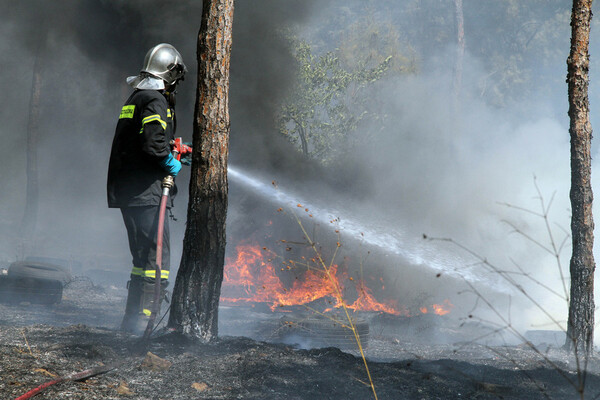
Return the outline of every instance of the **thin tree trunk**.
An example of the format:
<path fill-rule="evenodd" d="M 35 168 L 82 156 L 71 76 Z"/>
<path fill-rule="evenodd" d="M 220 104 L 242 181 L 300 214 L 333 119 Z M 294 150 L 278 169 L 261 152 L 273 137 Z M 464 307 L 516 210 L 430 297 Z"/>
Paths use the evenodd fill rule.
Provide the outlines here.
<path fill-rule="evenodd" d="M 40 100 L 42 83 L 41 70 L 41 61 L 46 39 L 45 36 L 40 38 L 40 44 L 38 48 L 33 68 L 33 74 L 32 85 L 29 109 L 29 118 L 27 130 L 26 161 L 26 178 L 27 176 L 25 208 L 21 226 L 22 238 L 30 244 L 33 243 L 37 220 L 39 205 L 39 193 L 37 159 L 37 146 L 39 131 Z"/>
<path fill-rule="evenodd" d="M 571 149 L 571 188 L 570 195 L 572 211 L 571 229 L 572 233 L 572 256 L 570 264 L 571 282 L 566 348 L 589 355 L 593 349 L 594 309 L 595 309 L 593 292 L 595 263 L 593 255 L 594 227 L 592 208 L 593 195 L 591 185 L 591 150 L 592 129 L 589 117 L 588 84 L 589 54 L 588 50 L 590 30 L 592 0 L 574 0 L 571 23 L 572 31 L 570 56 L 567 61 L 568 69 L 567 81 L 568 85 Z"/>
<path fill-rule="evenodd" d="M 462 0 L 454 0 L 457 30 L 457 52 L 454 73 L 454 93 L 456 106 L 458 107 L 459 99 L 462 83 L 462 77 L 464 57 L 465 48 L 464 25 L 463 3 Z"/>
<path fill-rule="evenodd" d="M 301 146 L 303 155 L 307 158 L 309 157 L 308 146 L 308 145 L 305 128 L 304 127 L 301 123 L 295 122 L 298 124 L 299 128 L 299 136 L 301 140 Z"/>
<path fill-rule="evenodd" d="M 230 0 L 204 0 L 197 48 L 198 66 L 198 82 L 193 140 L 193 154 L 187 222 L 181 262 L 175 284 L 169 322 L 169 326 L 184 335 L 194 337 L 206 342 L 216 339 L 218 332 L 218 308 L 223 272 L 226 240 L 225 225 L 228 199 L 227 164 L 230 127 L 228 105 L 229 77 L 234 1 Z"/>

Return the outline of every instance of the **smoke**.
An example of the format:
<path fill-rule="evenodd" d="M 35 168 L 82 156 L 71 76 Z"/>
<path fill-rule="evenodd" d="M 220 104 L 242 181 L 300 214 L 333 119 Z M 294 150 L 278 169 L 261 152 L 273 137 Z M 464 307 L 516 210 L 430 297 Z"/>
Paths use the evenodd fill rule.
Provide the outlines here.
<path fill-rule="evenodd" d="M 555 290 L 561 292 L 561 280 L 555 261 L 524 236 L 517 234 L 507 222 L 514 224 L 526 234 L 550 248 L 550 242 L 542 218 L 507 206 L 522 207 L 540 214 L 544 213 L 536 188 L 538 184 L 546 206 L 552 203 L 549 218 L 556 240 L 561 241 L 565 234 L 560 228 L 569 228 L 569 149 L 568 134 L 560 120 L 546 114 L 537 114 L 533 109 L 526 119 L 519 118 L 517 111 L 492 109 L 466 91 L 460 111 L 453 111 L 451 95 L 439 90 L 448 80 L 448 76 L 431 74 L 388 82 L 381 93 L 390 112 L 397 111 L 385 133 L 354 158 L 360 169 L 371 173 L 366 179 L 369 195 L 361 199 L 356 209 L 369 210 L 368 205 L 377 204 L 377 212 L 368 211 L 364 217 L 386 221 L 386 226 L 401 226 L 415 237 L 422 233 L 439 238 L 449 238 L 468 248 L 497 267 L 499 271 L 512 270 L 518 272 L 514 264 Z M 566 302 L 549 294 L 526 279 L 517 279 L 534 297 L 545 298 L 544 307 L 566 311 Z M 509 286 L 496 271 L 491 273 L 482 265 L 461 273 L 467 277 L 474 273 L 496 283 L 491 287 L 500 291 Z M 533 305 L 513 293 L 515 306 L 528 310 Z M 463 267 L 478 261 L 457 248 L 453 250 L 461 254 Z M 485 72 L 470 67 L 464 75 L 476 77 Z M 486 290 L 486 295 L 493 304 L 500 304 L 500 298 Z M 527 320 L 528 316 L 518 321 L 523 328 L 530 321 L 541 323 L 539 319 Z M 564 261 L 568 255 L 569 241 L 562 255 Z M 502 313 L 507 315 L 511 310 L 502 308 Z M 531 313 L 539 315 L 539 310 L 531 309 Z"/>
<path fill-rule="evenodd" d="M 235 21 L 233 29 L 233 43 L 231 73 L 231 96 L 230 100 L 231 116 L 231 163 L 245 165 L 254 168 L 270 170 L 281 168 L 288 168 L 290 164 L 301 162 L 292 146 L 279 135 L 275 134 L 275 117 L 283 100 L 292 85 L 296 70 L 296 66 L 287 42 L 283 35 L 283 30 L 287 27 L 305 22 L 319 1 L 287 1 L 267 0 L 260 5 L 250 2 L 236 2 Z"/>
<path fill-rule="evenodd" d="M 543 21 L 542 16 L 535 23 L 543 34 L 552 26 L 551 36 L 560 45 L 553 56 L 545 58 L 541 66 L 535 56 L 522 62 L 523 73 L 543 76 L 543 82 L 532 79 L 532 86 L 521 87 L 522 92 L 501 98 L 498 91 L 506 82 L 493 79 L 497 71 L 490 70 L 490 60 L 467 50 L 464 61 L 463 84 L 458 104 L 451 85 L 455 55 L 452 39 L 444 46 L 428 46 L 427 36 L 416 45 L 422 55 L 419 73 L 385 80 L 372 91 L 370 100 L 380 115 L 386 116 L 385 127 L 362 125 L 360 135 L 376 132 L 341 163 L 331 167 L 317 179 L 291 184 L 297 193 L 308 193 L 319 206 L 342 211 L 364 225 L 377 227 L 383 232 L 401 232 L 408 253 L 416 251 L 421 235 L 452 239 L 492 263 L 498 270 L 491 271 L 466 252 L 453 245 L 438 251 L 461 255 L 464 272 L 480 274 L 487 283 L 482 289 L 501 314 L 508 316 L 518 308 L 523 316 L 513 323 L 523 330 L 536 326 L 551 329 L 557 328 L 528 300 L 516 294 L 517 288 L 503 279 L 499 271 L 515 271 L 511 275 L 533 298 L 542 299 L 542 307 L 564 324 L 566 317 L 566 295 L 563 290 L 568 274 L 569 240 L 569 144 L 564 61 L 568 53 L 568 4 L 563 4 L 564 10 L 556 20 Z M 342 20 L 346 26 L 363 16 L 357 3 L 345 2 L 344 7 L 336 3 L 324 8 L 303 28 L 312 41 L 326 50 L 336 47 L 326 35 L 329 28 Z M 445 283 L 431 279 L 427 269 L 412 270 L 408 258 L 385 261 L 371 258 L 368 267 L 377 267 L 377 261 L 387 264 L 385 274 L 393 279 L 400 276 L 429 293 L 450 292 Z M 556 246 L 563 244 L 561 254 L 562 276 L 554 257 L 536 244 L 533 239 L 551 249 L 551 241 L 542 218 L 519 208 L 542 214 L 549 205 L 549 222 Z M 478 16 L 471 25 L 480 34 L 494 35 L 484 27 L 494 22 L 494 16 Z M 455 290 L 452 298 L 466 308 L 471 296 L 463 303 L 460 299 L 461 285 L 453 283 Z M 433 7 L 423 11 L 425 20 L 413 23 L 421 27 L 432 14 L 444 15 Z M 501 292 L 508 287 L 513 289 L 511 301 L 504 295 L 494 294 L 494 288 Z M 290 162 L 298 174 L 311 175 L 302 167 Z M 483 319 L 491 318 L 491 310 L 485 309 L 479 314 Z M 393 23 L 409 25 L 395 13 Z M 533 38 L 530 47 L 533 54 L 540 49 Z M 375 12 L 370 17 L 386 19 L 381 13 Z M 467 31 L 467 42 L 475 34 Z M 432 265 L 432 259 L 423 262 Z"/>
<path fill-rule="evenodd" d="M 532 59 L 531 72 L 557 83 L 530 87 L 522 96 L 501 107 L 484 94 L 482 82 L 492 86 L 501 84 L 489 78 L 494 74 L 483 57 L 469 52 L 469 32 L 463 72 L 463 85 L 458 108 L 451 85 L 454 62 L 454 46 L 438 50 L 433 57 L 420 59 L 421 70 L 419 74 L 385 80 L 373 94 L 373 102 L 388 119 L 384 130 L 350 156 L 345 164 L 352 177 L 346 177 L 343 168 L 337 171 L 336 179 L 350 186 L 345 189 L 344 205 L 353 210 L 353 215 L 365 221 L 376 221 L 389 230 L 400 229 L 417 239 L 423 232 L 430 237 L 450 238 L 473 251 L 503 271 L 516 271 L 511 276 L 558 321 L 565 322 L 567 306 L 563 290 L 564 278 L 568 287 L 568 259 L 570 254 L 569 221 L 569 144 L 564 61 L 568 53 L 568 20 L 563 19 L 554 35 L 560 38 L 562 52 L 555 57 L 555 63 L 538 66 Z M 558 329 L 547 317 L 529 301 L 513 291 L 512 306 L 506 298 L 484 289 L 487 298 L 506 317 L 520 309 L 520 317 L 512 322 L 524 330 L 533 328 Z M 536 184 L 540 190 L 546 207 L 551 204 L 548 217 L 557 247 L 563 243 L 561 258 L 564 277 L 559 272 L 556 260 L 531 240 L 537 240 L 549 249 L 551 245 L 542 217 L 506 206 L 502 202 L 543 214 Z M 479 264 L 474 270 L 501 286 L 506 284 L 497 271 L 490 272 Z M 462 254 L 465 268 L 478 260 L 451 245 L 446 251 Z M 429 286 L 430 293 L 439 290 L 445 284 L 438 282 Z M 484 308 L 477 314 L 485 319 L 494 315 Z M 516 233 L 506 221 L 516 226 L 523 234 Z M 417 282 L 422 275 L 413 275 L 410 279 Z M 401 263 L 395 267 L 398 274 L 404 267 Z M 491 21 L 482 20 L 478 23 L 483 26 Z M 558 294 L 543 288 L 542 283 Z M 595 90 L 592 84 L 592 105 Z M 592 46 L 592 55 L 598 44 Z"/>

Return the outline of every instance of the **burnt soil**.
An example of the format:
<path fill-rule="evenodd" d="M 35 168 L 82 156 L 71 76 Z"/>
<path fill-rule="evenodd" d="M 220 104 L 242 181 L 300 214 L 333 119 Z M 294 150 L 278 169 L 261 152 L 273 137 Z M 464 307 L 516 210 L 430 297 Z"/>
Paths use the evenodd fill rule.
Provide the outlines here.
<path fill-rule="evenodd" d="M 13 399 L 57 377 L 104 365 L 116 367 L 110 371 L 79 381 L 64 381 L 47 388 L 34 399 L 374 399 L 363 362 L 355 350 L 340 350 L 334 347 L 299 349 L 296 345 L 277 343 L 277 335 L 268 335 L 278 329 L 280 319 L 258 311 L 236 313 L 245 315 L 245 321 L 233 318 L 230 310 L 224 309 L 223 318 L 229 321 L 221 330 L 227 335 L 210 344 L 203 344 L 172 334 L 158 335 L 147 341 L 117 330 L 124 307 L 126 290 L 109 285 L 99 285 L 85 279 L 76 279 L 65 287 L 62 303 L 50 306 L 27 304 L 0 304 L 0 399 Z M 493 346 L 472 339 L 482 332 L 473 327 L 472 332 L 462 331 L 447 320 L 410 321 L 417 329 L 407 334 L 406 321 L 383 316 L 371 316 L 371 330 L 366 353 L 378 399 L 578 399 L 576 359 L 561 350 L 541 343 L 535 349 L 525 344 Z M 594 399 L 600 392 L 599 361 L 594 359 L 589 363 L 584 398 Z M 141 365 L 149 352 L 171 364 L 152 370 Z M 237 330 L 254 338 L 234 336 Z M 437 338 L 444 332 L 445 343 Z"/>

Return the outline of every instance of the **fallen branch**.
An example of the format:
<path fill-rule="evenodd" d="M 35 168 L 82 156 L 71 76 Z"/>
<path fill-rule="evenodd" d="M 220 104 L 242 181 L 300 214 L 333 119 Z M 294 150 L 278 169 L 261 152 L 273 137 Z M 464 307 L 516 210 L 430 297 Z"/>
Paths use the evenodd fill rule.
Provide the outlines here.
<path fill-rule="evenodd" d="M 81 380 L 97 375 L 104 373 L 117 368 L 125 362 L 122 361 L 111 363 L 112 364 L 98 366 L 79 372 L 73 373 L 59 377 L 51 381 L 49 381 L 31 390 L 23 395 L 16 398 L 15 400 L 24 400 L 29 399 L 36 395 L 40 393 L 47 388 L 58 383 L 65 381 L 76 381 Z"/>

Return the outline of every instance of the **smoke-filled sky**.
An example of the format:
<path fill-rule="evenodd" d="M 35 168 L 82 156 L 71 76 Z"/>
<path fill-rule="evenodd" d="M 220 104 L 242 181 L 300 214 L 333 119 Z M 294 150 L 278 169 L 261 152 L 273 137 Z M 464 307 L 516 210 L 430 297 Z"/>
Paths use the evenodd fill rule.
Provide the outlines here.
<path fill-rule="evenodd" d="M 554 1 L 555 18 L 542 5 L 520 29 L 531 35 L 502 38 L 521 50 L 521 67 L 528 71 L 530 85 L 518 96 L 499 98 L 496 92 L 509 84 L 494 66 L 511 64 L 517 56 L 510 46 L 498 60 L 480 49 L 512 30 L 481 2 L 464 1 L 466 44 L 460 106 L 455 108 L 452 84 L 455 56 L 454 31 L 444 32 L 444 25 L 453 20 L 452 1 L 375 2 L 367 1 L 237 0 L 235 8 L 230 92 L 231 122 L 231 162 L 250 175 L 278 181 L 281 187 L 323 208 L 330 207 L 379 234 L 397 233 L 406 254 L 418 253 L 449 252 L 448 260 L 455 260 L 456 248 L 422 241 L 421 234 L 454 239 L 505 269 L 515 263 L 558 291 L 562 287 L 554 260 L 516 233 L 504 221 L 509 220 L 525 232 L 547 243 L 542 219 L 498 203 L 506 203 L 540 212 L 536 182 L 547 204 L 553 199 L 549 217 L 559 243 L 569 225 L 569 146 L 565 62 L 569 49 L 569 1 Z M 36 255 L 77 259 L 97 268 L 122 264 L 125 277 L 130 269 L 126 236 L 119 212 L 106 207 L 105 181 L 108 158 L 117 115 L 129 91 L 124 78 L 138 72 L 147 49 L 160 42 L 169 42 L 179 49 L 190 71 L 178 94 L 178 135 L 191 140 L 196 74 L 195 50 L 201 10 L 201 1 L 176 2 L 97 0 L 49 2 L 1 0 L 0 33 L 0 81 L 5 93 L 0 110 L 3 141 L 0 204 L 1 261 L 7 263 L 21 256 Z M 370 92 L 371 104 L 388 117 L 383 128 L 369 135 L 373 139 L 346 155 L 345 162 L 328 169 L 305 160 L 277 133 L 273 121 L 283 99 L 289 94 L 296 72 L 291 51 L 281 32 L 288 28 L 313 45 L 316 52 L 339 48 L 341 28 L 367 18 L 382 26 L 394 26 L 418 68 L 416 73 L 386 77 Z M 38 153 L 40 192 L 40 212 L 35 243 L 24 243 L 18 237 L 25 201 L 25 148 L 34 61 L 38 56 L 42 80 Z M 174 211 L 179 220 L 170 224 L 173 237 L 172 264 L 177 267 L 184 227 L 188 171 L 178 177 L 181 195 Z M 229 233 L 235 232 L 248 221 L 245 187 L 231 180 Z M 562 320 L 567 319 L 565 302 L 532 285 L 530 291 L 548 300 L 546 304 Z M 386 267 L 392 276 L 411 261 L 393 258 Z M 591 70 L 592 123 L 597 92 L 594 63 Z M 540 37 L 552 32 L 553 48 L 542 48 Z M 434 274 L 425 255 L 421 260 L 423 274 Z M 563 254 L 563 267 L 567 268 L 571 245 L 568 241 Z M 266 215 L 277 205 L 260 198 Z M 599 47 L 592 34 L 591 53 L 593 60 Z M 528 51 L 546 55 L 545 59 L 527 57 Z M 543 323 L 532 310 L 530 323 Z M 487 281 L 500 282 L 498 278 L 482 273 Z M 402 279 L 421 279 L 415 274 Z M 449 261 L 448 270 L 458 266 Z M 366 132 L 375 127 L 360 126 Z"/>

